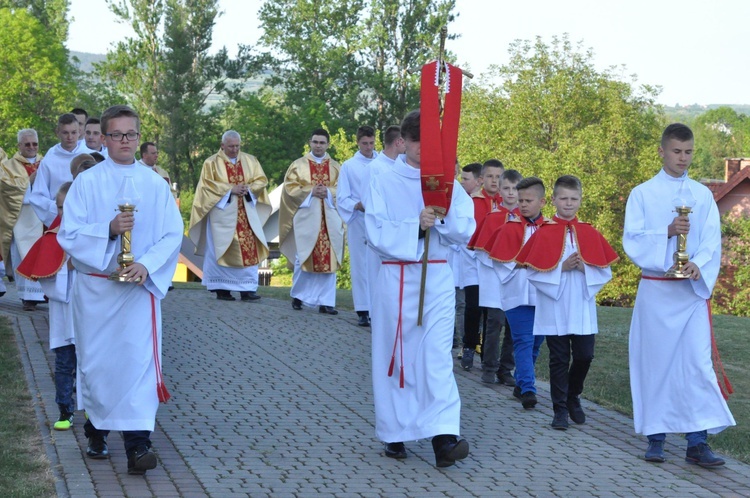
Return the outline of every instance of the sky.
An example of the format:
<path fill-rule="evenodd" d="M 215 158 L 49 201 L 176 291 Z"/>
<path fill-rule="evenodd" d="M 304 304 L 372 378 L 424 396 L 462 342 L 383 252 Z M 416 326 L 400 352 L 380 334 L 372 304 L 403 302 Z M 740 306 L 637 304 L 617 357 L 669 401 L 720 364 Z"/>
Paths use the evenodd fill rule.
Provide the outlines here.
<path fill-rule="evenodd" d="M 616 71 L 627 79 L 637 74 L 637 83 L 663 87 L 657 102 L 668 106 L 698 104 L 750 104 L 750 4 L 747 0 L 632 0 L 625 2 L 602 0 L 538 0 L 531 2 L 496 0 L 456 0 L 457 20 L 448 27 L 450 33 L 459 35 L 459 39 L 447 41 L 447 48 L 458 57 L 458 65 L 480 76 L 492 64 L 502 65 L 508 61 L 508 47 L 515 39 L 533 40 L 540 35 L 548 44 L 553 37 L 568 34 L 571 41 L 582 42 L 583 49 L 593 49 L 595 65 L 601 70 L 613 66 L 626 66 Z M 133 35 L 131 28 L 117 22 L 102 0 L 96 0 L 97 8 L 92 8 L 93 0 L 71 0 L 71 26 L 68 44 L 70 50 L 104 54 L 113 42 Z M 214 50 L 226 45 L 232 55 L 239 43 L 253 45 L 261 34 L 257 14 L 262 0 L 219 0 L 222 15 L 217 19 L 213 34 Z"/>

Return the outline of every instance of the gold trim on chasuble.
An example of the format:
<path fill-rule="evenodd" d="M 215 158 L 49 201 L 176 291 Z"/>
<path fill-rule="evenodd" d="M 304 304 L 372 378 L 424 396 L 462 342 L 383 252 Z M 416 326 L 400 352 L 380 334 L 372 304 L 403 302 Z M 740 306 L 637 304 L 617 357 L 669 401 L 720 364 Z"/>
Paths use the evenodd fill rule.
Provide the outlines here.
<path fill-rule="evenodd" d="M 244 267 L 254 266 L 259 264 L 259 259 L 256 238 L 250 227 L 250 225 L 242 198 L 237 198 L 238 208 L 236 231 L 238 239 Z M 245 183 L 241 160 L 238 159 L 234 166 L 230 161 L 225 161 L 226 169 L 229 183 L 233 185 L 240 185 Z"/>

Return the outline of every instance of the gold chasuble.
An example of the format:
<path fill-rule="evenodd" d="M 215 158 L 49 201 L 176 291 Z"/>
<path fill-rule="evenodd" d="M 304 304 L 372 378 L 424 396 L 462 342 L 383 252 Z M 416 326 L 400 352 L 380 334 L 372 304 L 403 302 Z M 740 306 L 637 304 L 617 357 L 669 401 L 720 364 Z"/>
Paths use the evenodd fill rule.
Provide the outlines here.
<path fill-rule="evenodd" d="M 8 261 L 11 241 L 14 236 L 21 257 L 25 257 L 28 250 L 43 235 L 43 226 L 30 205 L 23 206 L 23 199 L 29 185 L 29 178 L 37 169 L 43 157 L 42 154 L 37 155 L 35 163 L 31 163 L 18 152 L 11 158 L 5 159 L 0 165 L 0 255 L 3 260 Z"/>
<path fill-rule="evenodd" d="M 330 191 L 335 203 L 336 187 L 341 166 L 327 154 L 319 165 L 309 154 L 292 162 L 285 176 L 279 215 L 279 236 L 280 250 L 292 264 L 298 257 L 303 271 L 314 273 L 335 273 L 343 260 L 344 238 L 343 222 L 334 207 L 330 206 L 326 200 L 314 197 L 307 199 L 315 185 L 325 185 Z"/>
<path fill-rule="evenodd" d="M 221 266 L 237 268 L 255 266 L 268 257 L 268 247 L 262 227 L 270 215 L 271 206 L 266 189 L 268 181 L 259 162 L 254 156 L 240 152 L 234 165 L 222 150 L 205 161 L 197 187 L 191 214 L 189 233 L 190 239 L 196 244 L 196 254 L 204 256 L 207 239 L 206 232 L 209 220 L 217 263 Z M 255 206 L 247 197 L 230 195 L 228 202 L 222 210 L 216 206 L 234 186 L 247 184 L 256 200 Z"/>

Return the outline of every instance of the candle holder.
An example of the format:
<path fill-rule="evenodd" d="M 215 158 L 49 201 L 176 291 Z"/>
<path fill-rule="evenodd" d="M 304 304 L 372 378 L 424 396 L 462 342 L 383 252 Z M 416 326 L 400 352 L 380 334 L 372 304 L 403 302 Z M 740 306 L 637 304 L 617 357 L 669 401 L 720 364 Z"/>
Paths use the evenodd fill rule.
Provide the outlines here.
<path fill-rule="evenodd" d="M 118 268 L 109 275 L 108 279 L 113 281 L 122 282 L 138 283 L 141 279 L 139 278 L 133 281 L 129 281 L 126 277 L 121 277 L 120 272 L 135 262 L 135 257 L 131 252 L 132 234 L 130 229 L 121 235 L 121 251 L 117 257 Z M 132 176 L 125 176 L 117 196 L 118 207 L 116 210 L 123 213 L 128 212 L 130 213 L 138 211 L 135 208 L 140 199 L 135 187 Z"/>
<path fill-rule="evenodd" d="M 665 278 L 682 279 L 690 278 L 682 270 L 689 260 L 689 255 L 686 250 L 687 246 L 687 234 L 677 234 L 677 249 L 673 254 L 674 265 L 664 274 Z M 692 208 L 695 204 L 695 199 L 683 180 L 676 196 L 673 200 L 678 216 L 687 216 L 692 212 Z"/>

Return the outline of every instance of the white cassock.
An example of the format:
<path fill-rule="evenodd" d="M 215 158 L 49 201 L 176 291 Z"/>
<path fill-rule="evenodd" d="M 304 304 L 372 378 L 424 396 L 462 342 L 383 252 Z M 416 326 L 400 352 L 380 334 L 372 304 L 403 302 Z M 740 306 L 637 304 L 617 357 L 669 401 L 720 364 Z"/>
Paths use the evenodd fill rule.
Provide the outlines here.
<path fill-rule="evenodd" d="M 90 154 L 94 151 L 87 148 L 84 142 L 79 141 L 77 147 L 72 151 L 66 151 L 59 143 L 51 148 L 43 158 L 37 170 L 35 179 L 29 200 L 37 216 L 45 226 L 49 227 L 58 215 L 57 207 L 55 202 L 56 194 L 63 183 L 74 181 L 70 169 L 70 164 L 73 158 L 82 153 Z"/>
<path fill-rule="evenodd" d="M 421 268 L 420 260 L 424 250 L 424 239 L 419 239 L 419 216 L 424 207 L 421 189 L 420 170 L 407 165 L 401 155 L 391 169 L 373 178 L 365 207 L 365 220 L 368 242 L 382 259 L 375 292 L 372 296 L 372 368 L 377 437 L 384 442 L 400 442 L 445 434 L 460 435 L 460 399 L 453 372 L 452 348 L 455 317 L 455 290 L 452 272 L 448 264 L 437 262 L 428 264 L 426 283 L 423 325 L 418 328 L 417 321 Z M 472 200 L 455 181 L 450 209 L 444 223 L 439 222 L 431 230 L 429 261 L 446 261 L 452 251 L 450 244 L 466 246 L 475 227 Z M 392 376 L 387 375 L 395 343 L 396 348 L 395 367 Z M 400 316 L 403 329 L 402 342 L 397 335 Z M 404 388 L 400 388 L 400 369 L 403 364 Z M 401 292 L 404 300 L 399 302 Z"/>
<path fill-rule="evenodd" d="M 353 157 L 342 164 L 337 186 L 337 211 L 347 225 L 347 237 L 349 248 L 350 273 L 352 285 L 352 294 L 355 311 L 368 311 L 370 307 L 367 264 L 367 246 L 364 222 L 364 213 L 354 208 L 357 203 L 363 201 L 364 190 L 368 188 L 369 184 L 364 182 L 369 179 L 368 167 L 378 155 L 374 150 L 371 158 L 364 157 L 359 150 Z"/>
<path fill-rule="evenodd" d="M 366 170 L 365 178 L 363 180 L 363 205 L 365 204 L 370 191 L 370 185 L 373 178 L 391 169 L 396 160 L 389 158 L 382 150 L 372 162 L 371 162 Z M 366 254 L 368 293 L 370 300 L 368 309 L 372 311 L 372 298 L 373 294 L 376 290 L 377 277 L 381 266 L 381 260 L 379 255 L 368 244 Z"/>
<path fill-rule="evenodd" d="M 498 275 L 494 268 L 493 261 L 485 250 L 476 250 L 476 259 L 477 277 L 479 288 L 479 306 L 482 307 L 498 309 L 504 309 L 501 300 L 501 283 Z"/>
<path fill-rule="evenodd" d="M 735 421 L 721 393 L 712 364 L 710 322 L 708 303 L 720 268 L 721 250 L 720 220 L 717 206 L 710 191 L 706 187 L 686 177 L 673 178 L 661 170 L 654 178 L 634 188 L 627 201 L 623 242 L 625 252 L 642 271 L 644 277 L 639 284 L 630 330 L 629 357 L 631 390 L 633 402 L 635 431 L 640 434 L 683 433 L 706 430 L 712 434 L 734 425 Z M 676 215 L 673 201 L 683 180 L 696 200 L 690 216 L 690 231 L 687 237 L 687 250 L 690 260 L 700 268 L 700 280 L 651 280 L 646 277 L 661 278 L 673 264 L 673 254 L 676 249 L 677 237 L 667 238 L 667 228 Z"/>
<path fill-rule="evenodd" d="M 38 280 L 45 294 L 49 299 L 49 334 L 50 350 L 65 346 L 75 344 L 72 315 L 70 305 L 72 287 L 75 280 L 76 273 L 75 269 L 68 269 L 66 256 L 65 262 L 58 272 L 51 278 L 43 278 Z"/>
<path fill-rule="evenodd" d="M 573 253 L 579 250 L 570 236 L 569 228 L 565 236 L 566 243 L 562 256 L 556 268 L 545 272 L 528 269 L 527 278 L 536 291 L 537 304 L 535 309 L 533 335 L 587 335 L 596 334 L 598 330 L 595 295 L 611 278 L 611 271 L 609 267 L 601 268 L 585 264 L 583 272 L 577 270 L 569 271 L 562 271 L 562 263 Z"/>
<path fill-rule="evenodd" d="M 45 293 L 40 283 L 26 278 L 15 271 L 27 254 L 29 250 L 38 239 L 43 229 L 33 207 L 30 203 L 31 193 L 31 185 L 25 192 L 17 222 L 13 229 L 13 236 L 10 249 L 10 254 L 13 265 L 16 289 L 20 298 L 24 300 L 43 302 Z M 57 216 L 57 210 L 55 206 L 55 216 Z"/>
<path fill-rule="evenodd" d="M 69 254 L 78 273 L 75 281 L 71 300 L 78 364 L 78 385 L 89 418 L 98 430 L 153 430 L 158 406 L 156 361 L 161 362 L 161 315 L 160 300 L 165 296 L 175 269 L 184 229 L 182 219 L 167 184 L 158 174 L 137 164 L 119 165 L 109 159 L 78 175 L 67 196 L 58 240 L 63 249 Z M 132 176 L 140 199 L 136 208 L 131 250 L 137 263 L 143 264 L 149 273 L 143 285 L 111 281 L 98 275 L 107 275 L 117 268 L 116 257 L 120 250 L 120 236 L 113 242 L 109 237 L 109 223 L 115 216 L 117 194 L 125 176 Z"/>

